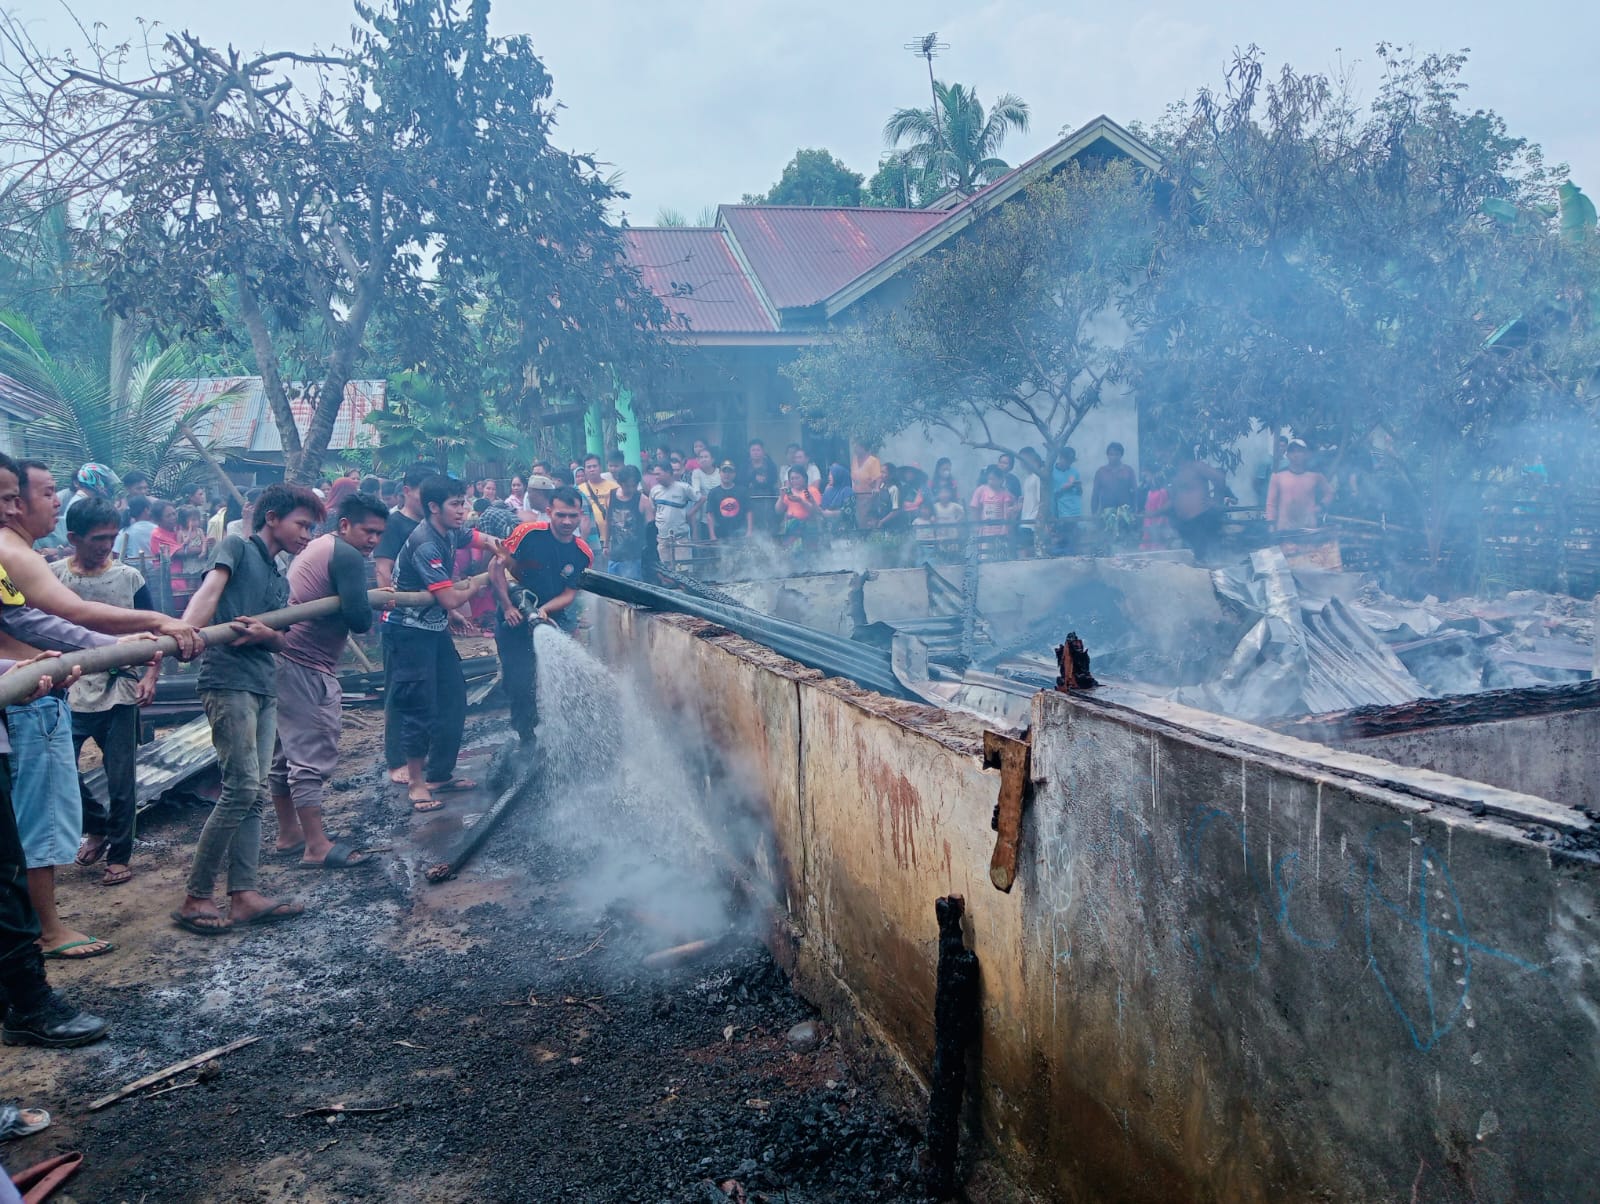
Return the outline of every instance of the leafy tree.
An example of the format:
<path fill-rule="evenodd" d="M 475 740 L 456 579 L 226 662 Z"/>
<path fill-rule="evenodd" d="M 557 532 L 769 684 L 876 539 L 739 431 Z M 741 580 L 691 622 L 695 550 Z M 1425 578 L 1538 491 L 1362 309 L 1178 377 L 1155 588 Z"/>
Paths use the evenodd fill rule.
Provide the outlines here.
<path fill-rule="evenodd" d="M 178 427 L 181 416 L 191 424 L 213 408 L 239 395 L 236 387 L 185 411 L 191 374 L 185 356 L 173 347 L 135 361 L 124 391 L 117 391 L 103 364 L 53 357 L 31 325 L 17 315 L 0 314 L 0 375 L 9 378 L 12 388 L 41 411 L 41 417 L 28 426 L 29 452 L 47 461 L 63 481 L 87 461 L 104 462 L 120 474 L 136 469 L 150 474 L 153 491 L 175 497 L 186 486 L 211 474 Z"/>
<path fill-rule="evenodd" d="M 905 152 L 898 152 L 885 157 L 867 184 L 865 203 L 872 207 L 901 208 L 917 208 L 918 198 L 915 187 L 919 172 L 909 163 Z"/>
<path fill-rule="evenodd" d="M 934 105 L 928 109 L 904 108 L 896 111 L 883 128 L 886 143 L 893 148 L 907 142 L 906 159 L 916 172 L 916 191 L 924 204 L 953 189 L 966 196 L 1010 171 L 1009 165 L 997 155 L 1010 131 L 1026 132 L 1030 123 L 1028 105 L 1010 92 L 997 97 L 991 110 L 986 110 L 974 90 L 963 85 L 938 82 L 934 85 Z"/>
<path fill-rule="evenodd" d="M 551 79 L 526 36 L 490 37 L 488 0 L 394 0 L 379 7 L 358 3 L 352 50 L 335 53 L 270 52 L 248 57 L 184 34 L 166 38 L 153 69 L 139 71 L 122 52 L 92 48 L 82 65 L 33 53 L 16 18 L 6 17 L 8 40 L 31 56 L 0 93 L 0 141 L 29 186 L 95 206 L 112 237 L 107 279 L 113 307 L 178 335 L 216 330 L 226 323 L 211 282 L 225 280 L 267 392 L 292 481 L 316 476 L 345 390 L 376 320 L 383 319 L 408 358 L 390 367 L 424 369 L 452 398 L 475 399 L 487 391 L 505 415 L 529 419 L 554 399 L 614 397 L 617 377 L 648 370 L 664 352 L 656 333 L 668 315 L 625 265 L 619 232 L 606 221 L 606 207 L 620 196 L 589 159 L 552 146 Z M 318 399 L 303 438 L 288 403 L 295 358 L 314 348 Z"/>
<path fill-rule="evenodd" d="M 78 361 L 105 361 L 110 354 L 111 328 L 105 312 L 105 291 L 91 266 L 88 241 L 83 231 L 73 228 L 66 204 L 54 203 L 22 189 L 0 202 L 0 310 L 25 317 L 43 343 L 60 355 Z"/>
<path fill-rule="evenodd" d="M 1151 209 L 1147 185 L 1125 160 L 1087 167 L 1071 165 L 992 212 L 963 239 L 910 267 L 910 290 L 905 302 L 837 335 L 833 343 L 809 349 L 785 370 L 796 386 L 801 410 L 820 430 L 873 443 L 906 427 L 943 428 L 975 448 L 1011 450 L 1004 424 L 1021 424 L 1050 461 L 1125 370 L 1119 314 L 1150 260 Z"/>
<path fill-rule="evenodd" d="M 1410 57 L 1380 45 L 1385 76 L 1370 107 L 1327 78 L 1288 69 L 1269 79 L 1254 48 L 1236 58 L 1223 93 L 1201 92 L 1173 143 L 1170 164 L 1174 184 L 1159 266 L 1141 300 L 1142 336 L 1136 377 L 1146 422 L 1176 442 L 1224 445 L 1256 426 L 1287 427 L 1345 448 L 1356 447 L 1380 427 L 1396 435 L 1401 456 L 1429 504 L 1428 525 L 1437 551 L 1456 490 L 1508 431 L 1571 403 L 1540 383 L 1531 340 L 1490 342 L 1496 330 L 1517 319 L 1536 320 L 1564 290 L 1569 269 L 1551 220 L 1496 221 L 1493 212 L 1539 214 L 1554 197 L 1554 180 L 1534 146 L 1509 134 L 1499 116 L 1461 106 L 1463 55 Z"/>
<path fill-rule="evenodd" d="M 863 201 L 863 175 L 851 170 L 824 149 L 799 149 L 785 167 L 779 180 L 765 194 L 744 196 L 744 204 L 757 204 L 859 207 Z"/>

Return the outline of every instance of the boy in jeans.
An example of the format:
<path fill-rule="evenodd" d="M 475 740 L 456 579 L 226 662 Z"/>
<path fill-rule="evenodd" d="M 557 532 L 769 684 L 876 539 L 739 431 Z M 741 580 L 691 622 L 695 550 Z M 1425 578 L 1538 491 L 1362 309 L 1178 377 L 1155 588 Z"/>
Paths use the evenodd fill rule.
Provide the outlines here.
<path fill-rule="evenodd" d="M 215 935 L 237 925 L 260 924 L 298 917 L 305 909 L 297 902 L 269 898 L 257 889 L 262 813 L 276 736 L 276 652 L 284 647 L 284 637 L 253 616 L 286 606 L 290 588 L 274 562 L 281 551 L 297 555 L 309 541 L 314 525 L 325 517 L 324 505 L 310 489 L 277 483 L 265 489 L 252 507 L 252 535 L 229 534 L 219 545 L 213 565 L 185 611 L 184 621 L 200 627 L 217 620 L 231 624 L 241 637 L 232 644 L 209 648 L 202 657 L 198 683 L 201 700 L 210 723 L 222 778 L 222 793 L 200 834 L 184 900 L 171 917 L 180 927 L 200 935 Z M 213 898 L 215 879 L 227 862 L 230 911 L 223 917 Z"/>
<path fill-rule="evenodd" d="M 141 706 L 152 700 L 160 671 L 158 660 L 139 672 L 126 669 L 84 676 L 69 691 L 75 752 L 80 754 L 84 743 L 92 738 L 100 749 L 105 770 L 108 801 L 105 805 L 82 787 L 84 836 L 75 859 L 78 865 L 91 866 L 104 855 L 107 865 L 101 884 L 109 886 L 129 882 L 136 810 L 135 777 Z M 143 575 L 131 565 L 110 559 L 119 533 L 119 517 L 112 503 L 100 497 L 89 497 L 75 505 L 67 519 L 67 538 L 72 551 L 70 557 L 50 565 L 56 577 L 79 598 L 125 609 L 149 610 L 154 608 Z"/>

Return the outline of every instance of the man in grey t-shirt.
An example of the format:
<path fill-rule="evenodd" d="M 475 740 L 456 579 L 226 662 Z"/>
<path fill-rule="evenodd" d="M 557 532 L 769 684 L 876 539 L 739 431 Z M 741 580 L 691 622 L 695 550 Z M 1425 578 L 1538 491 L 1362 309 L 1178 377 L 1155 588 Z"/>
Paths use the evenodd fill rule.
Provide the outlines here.
<path fill-rule="evenodd" d="M 313 528 L 326 514 L 322 502 L 307 488 L 279 484 L 268 487 L 254 505 L 252 536 L 228 535 L 219 545 L 214 563 L 186 609 L 184 621 L 201 627 L 217 620 L 231 624 L 240 638 L 205 651 L 198 678 L 200 697 L 211 726 L 222 779 L 222 792 L 200 835 L 183 903 L 171 916 L 180 927 L 201 935 L 214 935 L 236 925 L 266 923 L 303 915 L 302 904 L 268 897 L 257 890 L 262 813 L 276 733 L 276 652 L 283 647 L 284 637 L 254 617 L 287 604 L 288 585 L 274 563 L 281 551 L 294 555 L 306 546 Z M 230 909 L 224 917 L 213 899 L 215 881 L 226 860 Z"/>

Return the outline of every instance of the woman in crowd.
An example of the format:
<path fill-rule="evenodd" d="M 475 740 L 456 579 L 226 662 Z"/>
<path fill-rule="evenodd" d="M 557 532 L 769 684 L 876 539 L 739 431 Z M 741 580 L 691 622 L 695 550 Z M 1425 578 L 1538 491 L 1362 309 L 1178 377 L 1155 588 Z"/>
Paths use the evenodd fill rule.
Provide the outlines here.
<path fill-rule="evenodd" d="M 524 508 L 526 485 L 524 477 L 515 473 L 511 479 L 509 492 L 506 500 L 511 509 L 518 511 Z"/>
<path fill-rule="evenodd" d="M 774 505 L 781 520 L 780 539 L 784 546 L 793 547 L 797 542 L 808 545 L 814 543 L 819 533 L 822 513 L 821 494 L 815 487 L 808 484 L 808 476 L 804 469 L 796 467 L 788 469 L 785 486 Z"/>
<path fill-rule="evenodd" d="M 211 546 L 206 532 L 205 513 L 203 509 L 191 506 L 182 506 L 178 512 L 178 526 L 182 541 L 180 553 L 189 558 L 202 558 L 210 551 Z"/>
<path fill-rule="evenodd" d="M 974 492 L 970 500 L 969 512 L 973 520 L 979 523 L 977 535 L 985 551 L 999 547 L 1007 537 L 1010 522 L 1017 512 L 1017 500 L 1005 488 L 1005 474 L 998 465 L 990 465 L 985 469 L 983 481 Z"/>
<path fill-rule="evenodd" d="M 153 568 L 165 558 L 171 569 L 171 587 L 174 593 L 187 592 L 190 587 L 186 579 L 179 575 L 180 558 L 184 548 L 184 537 L 179 528 L 179 518 L 178 507 L 172 502 L 158 499 L 152 502 L 152 511 L 157 526 L 151 534 L 149 544 Z"/>
<path fill-rule="evenodd" d="M 952 462 L 949 457 L 940 457 L 936 462 L 934 470 L 926 491 L 929 497 L 937 499 L 942 489 L 948 485 L 954 497 L 959 497 L 960 491 L 953 474 Z"/>
<path fill-rule="evenodd" d="M 820 502 L 823 520 L 831 529 L 849 528 L 854 523 L 854 496 L 849 469 L 837 462 L 829 468 L 827 485 L 822 492 Z"/>

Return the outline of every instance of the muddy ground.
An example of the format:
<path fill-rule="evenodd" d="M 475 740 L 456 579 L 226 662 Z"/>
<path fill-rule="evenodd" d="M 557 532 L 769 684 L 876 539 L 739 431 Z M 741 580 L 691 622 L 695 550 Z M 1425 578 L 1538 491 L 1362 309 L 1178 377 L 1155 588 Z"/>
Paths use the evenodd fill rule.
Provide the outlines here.
<path fill-rule="evenodd" d="M 372 870 L 305 872 L 264 855 L 266 886 L 304 899 L 311 914 L 296 923 L 202 939 L 171 926 L 202 809 L 160 807 L 143 817 L 133 884 L 101 889 L 97 871 L 65 869 L 60 892 L 69 921 L 118 944 L 116 953 L 84 964 L 52 964 L 52 980 L 76 1001 L 115 1020 L 110 1040 L 81 1051 L 2 1050 L 3 1097 L 22 1097 L 56 1114 L 50 1131 L 0 1149 L 12 1170 L 65 1150 L 82 1150 L 85 1164 L 60 1197 L 84 1201 L 710 1201 L 705 1182 L 738 1178 L 749 1201 L 921 1201 L 912 1170 L 923 1119 L 888 1060 L 854 1043 L 848 1054 L 823 1025 L 820 1048 L 798 1053 L 786 1034 L 812 1015 L 753 936 L 731 936 L 706 958 L 667 972 L 642 968 L 641 956 L 680 937 L 617 914 L 575 924 L 563 898 L 584 867 L 540 838 L 536 797 L 494 839 L 488 854 L 453 881 L 430 887 L 422 876 L 490 800 L 484 790 L 457 797 L 437 816 L 414 816 L 381 772 L 381 715 L 348 710 L 340 778 L 329 798 L 330 827 L 382 852 Z M 215 1062 L 216 1077 L 179 1076 L 165 1094 L 142 1094 L 91 1114 L 87 1103 L 155 1069 L 248 1035 L 262 1039 Z M 470 719 L 463 770 L 485 779 L 505 728 L 493 712 Z M 1019 1198 L 979 1165 L 971 1198 L 999 1202 Z M 369 1113 L 314 1114 L 336 1104 Z"/>

